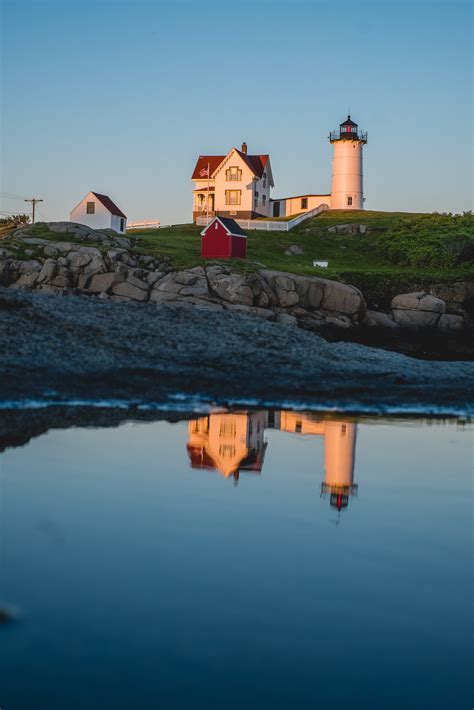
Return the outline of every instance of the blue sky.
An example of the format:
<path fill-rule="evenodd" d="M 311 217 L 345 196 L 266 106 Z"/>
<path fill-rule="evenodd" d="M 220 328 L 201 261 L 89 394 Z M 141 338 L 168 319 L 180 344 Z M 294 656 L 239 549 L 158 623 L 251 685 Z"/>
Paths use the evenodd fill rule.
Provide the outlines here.
<path fill-rule="evenodd" d="M 2 0 L 2 151 L 0 192 L 44 198 L 38 217 L 49 220 L 68 219 L 69 210 L 91 189 L 109 194 L 132 220 L 158 218 L 162 223 L 191 221 L 191 173 L 198 154 L 224 152 L 246 139 L 250 152 L 270 153 L 275 180 L 273 197 L 330 191 L 331 147 L 326 138 L 348 112 L 370 136 L 364 155 L 366 209 L 421 211 L 460 211 L 472 209 L 472 5 L 467 2 L 335 2 L 264 0 L 221 2 L 90 0 Z M 0 211 L 24 210 L 24 202 L 1 198 Z"/>

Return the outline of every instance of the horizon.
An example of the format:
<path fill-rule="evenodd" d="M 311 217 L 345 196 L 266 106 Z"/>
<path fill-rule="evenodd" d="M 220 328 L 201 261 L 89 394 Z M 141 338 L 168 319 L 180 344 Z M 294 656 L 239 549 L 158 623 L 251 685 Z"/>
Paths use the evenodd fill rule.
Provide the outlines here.
<path fill-rule="evenodd" d="M 37 208 L 37 221 L 69 220 L 69 212 L 90 190 L 109 195 L 131 221 L 159 219 L 162 224 L 192 222 L 192 171 L 199 155 L 223 154 L 247 141 L 249 154 L 270 154 L 275 183 L 271 197 L 330 192 L 331 152 L 328 136 L 349 113 L 362 130 L 368 130 L 369 142 L 364 148 L 364 192 L 367 210 L 418 212 L 460 212 L 472 210 L 472 91 L 471 36 L 472 6 L 469 2 L 362 3 L 353 14 L 351 3 L 305 2 L 242 2 L 222 8 L 214 0 L 199 8 L 185 0 L 172 5 L 139 1 L 132 6 L 122 0 L 71 2 L 64 6 L 56 0 L 43 2 L 2 0 L 2 158 L 0 214 L 30 211 L 22 199 L 35 196 L 44 200 Z"/>

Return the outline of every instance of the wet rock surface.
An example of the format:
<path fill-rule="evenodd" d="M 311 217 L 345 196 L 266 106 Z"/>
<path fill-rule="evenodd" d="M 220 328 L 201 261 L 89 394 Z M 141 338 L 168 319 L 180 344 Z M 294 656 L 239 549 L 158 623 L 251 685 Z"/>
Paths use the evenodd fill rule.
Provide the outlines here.
<path fill-rule="evenodd" d="M 414 360 L 398 354 L 350 343 L 330 343 L 313 333 L 306 332 L 288 322 L 276 323 L 222 309 L 204 309 L 130 302 L 117 303 L 88 297 L 62 298 L 4 288 L 0 290 L 0 394 L 3 401 L 40 399 L 47 402 L 117 400 L 137 403 L 175 401 L 174 397 L 206 397 L 222 403 L 234 400 L 263 404 L 290 402 L 321 407 L 335 407 L 374 411 L 409 407 L 413 411 L 468 411 L 471 405 L 469 393 L 474 385 L 474 365 L 466 362 L 430 362 Z"/>

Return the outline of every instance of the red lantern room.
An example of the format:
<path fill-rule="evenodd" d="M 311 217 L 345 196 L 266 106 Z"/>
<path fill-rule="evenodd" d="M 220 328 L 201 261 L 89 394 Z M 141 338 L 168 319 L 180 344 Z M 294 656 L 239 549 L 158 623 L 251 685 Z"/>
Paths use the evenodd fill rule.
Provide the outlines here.
<path fill-rule="evenodd" d="M 365 144 L 367 141 L 367 132 L 358 131 L 358 124 L 352 121 L 350 115 L 348 115 L 346 120 L 340 124 L 339 131 L 335 131 L 331 132 L 329 138 L 332 143 L 339 141 L 349 140 L 358 141 Z"/>

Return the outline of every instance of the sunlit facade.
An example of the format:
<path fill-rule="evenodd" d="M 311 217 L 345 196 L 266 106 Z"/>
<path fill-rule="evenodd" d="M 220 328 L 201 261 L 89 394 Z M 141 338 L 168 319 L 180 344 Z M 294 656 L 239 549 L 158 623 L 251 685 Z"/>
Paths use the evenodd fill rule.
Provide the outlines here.
<path fill-rule="evenodd" d="M 264 434 L 266 429 L 275 429 L 303 436 L 324 436 L 324 477 L 321 487 L 321 496 L 330 495 L 330 506 L 341 510 L 347 507 L 350 496 L 356 495 L 358 486 L 354 482 L 354 472 L 357 426 L 354 422 L 323 419 L 313 414 L 283 410 L 278 411 L 237 412 L 211 415 L 189 421 L 187 448 L 191 467 L 217 471 L 223 476 L 238 481 L 241 471 L 261 473 L 267 445 Z"/>

